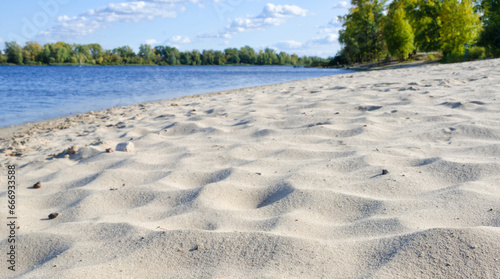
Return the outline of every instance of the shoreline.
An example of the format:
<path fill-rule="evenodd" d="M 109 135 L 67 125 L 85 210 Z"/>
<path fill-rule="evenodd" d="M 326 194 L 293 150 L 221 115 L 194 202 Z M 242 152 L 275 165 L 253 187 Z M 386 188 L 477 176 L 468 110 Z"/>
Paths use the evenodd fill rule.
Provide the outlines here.
<path fill-rule="evenodd" d="M 224 93 L 225 94 L 230 93 L 233 91 L 237 91 L 247 89 L 255 89 L 268 86 L 274 85 L 285 84 L 291 82 L 295 82 L 303 80 L 316 79 L 314 78 L 310 78 L 306 79 L 300 79 L 286 82 L 274 83 L 266 85 L 260 85 L 227 90 L 211 92 L 207 93 L 189 95 L 162 100 L 153 101 L 121 106 L 117 106 L 102 110 L 95 111 L 93 110 L 72 115 L 58 117 L 45 120 L 23 123 L 25 124 L 11 125 L 0 128 L 0 137 L 2 137 L 2 129 L 13 129 L 19 126 L 41 124 L 45 122 L 49 122 L 58 120 L 60 121 L 65 119 L 79 116 L 87 114 L 90 112 L 102 112 L 117 108 L 127 107 L 131 107 L 143 104 L 151 104 L 155 103 L 164 102 L 174 101 L 180 99 L 193 97 L 208 96 L 214 94 Z M 175 67 L 191 67 L 189 66 L 182 65 L 180 66 L 172 66 Z M 338 74 L 330 75 L 332 76 L 344 74 L 348 73 L 342 73 Z M 232 66 L 246 66 L 244 65 L 229 65 Z M 147 65 L 137 65 L 140 66 L 149 66 Z M 276 65 L 271 65 L 269 66 L 273 67 Z M 205 66 L 210 67 L 210 64 Z M 356 72 L 353 69 L 352 73 Z M 123 66 L 128 66 L 127 64 Z M 225 65 L 220 67 L 225 67 Z M 248 66 L 253 66 L 252 64 Z"/>
<path fill-rule="evenodd" d="M 40 78 L 34 80 L 40 87 L 39 89 L 33 85 L 26 85 L 26 90 L 39 90 L 34 92 L 34 98 L 28 97 L 23 100 L 14 96 L 25 96 L 24 92 L 17 90 L 9 96 L 5 95 L 13 104 L 1 115 L 5 126 L 1 128 L 24 124 L 31 122 L 36 122 L 55 118 L 66 117 L 91 111 L 98 111 L 113 107 L 170 99 L 187 94 L 197 94 L 212 93 L 223 90 L 239 89 L 243 87 L 270 84 L 274 82 L 282 82 L 293 79 L 298 80 L 313 76 L 335 75 L 348 71 L 335 69 L 329 70 L 303 70 L 297 71 L 291 67 L 264 68 L 256 66 L 231 66 L 215 68 L 213 72 L 209 68 L 199 67 L 185 68 L 178 71 L 173 68 L 160 70 L 160 68 L 148 66 L 136 71 L 142 76 L 146 75 L 141 83 L 136 81 L 131 86 L 142 86 L 129 90 L 126 83 L 116 81 L 112 82 L 99 79 L 101 73 L 107 74 L 108 70 L 104 69 L 95 71 L 88 68 L 81 73 L 78 69 L 85 69 L 78 67 L 70 67 L 66 70 L 48 69 L 40 74 L 49 73 L 56 75 L 75 72 L 81 77 L 65 86 L 51 88 L 44 85 L 44 80 Z M 82 86 L 81 78 L 86 77 L 91 78 L 95 77 L 100 86 L 89 89 Z M 187 75 L 187 84 L 193 83 L 193 86 L 186 86 L 180 81 L 170 81 L 171 76 L 177 76 L 177 72 Z M 78 92 L 76 103 L 65 95 L 65 90 Z M 115 67 L 117 73 L 121 69 L 128 74 L 134 73 L 134 67 Z M 18 73 L 14 77 L 23 78 L 26 72 L 31 73 L 36 70 L 31 71 L 27 67 L 25 71 L 14 71 Z M 205 72 L 214 78 L 196 78 L 197 72 L 202 74 Z M 237 77 L 240 83 L 231 82 L 231 79 L 223 78 L 227 75 Z M 53 97 L 47 97 L 48 105 L 40 105 L 46 100 L 41 98 L 48 94 Z M 108 72 L 115 76 L 115 71 L 110 68 Z M 60 77 L 51 82 L 63 82 Z M 16 87 L 12 82 L 5 85 Z M 8 73 L 9 69 L 4 69 L 3 73 Z M 121 94 L 109 92 L 124 92 Z M 153 68 L 158 70 L 152 72 Z M 230 71 L 233 67 L 235 71 Z M 249 75 L 246 74 L 248 68 Z M 26 113 L 21 113 L 22 109 Z"/>
<path fill-rule="evenodd" d="M 113 111 L 130 111 L 139 109 L 146 106 L 179 106 L 174 102 L 187 101 L 191 99 L 200 99 L 223 95 L 255 90 L 261 90 L 270 87 L 285 85 L 302 81 L 310 81 L 323 78 L 323 77 L 304 79 L 266 85 L 255 86 L 236 89 L 213 92 L 209 93 L 188 95 L 165 100 L 147 102 L 130 105 L 112 107 L 108 109 L 97 111 L 90 111 L 82 113 L 45 120 L 4 127 L 0 127 L 0 140 L 5 141 L 10 139 L 10 143 L 16 142 L 18 138 L 22 138 L 26 136 L 39 135 L 39 129 L 47 133 L 58 129 L 63 130 L 80 125 L 86 125 L 90 123 L 85 119 L 92 118 L 91 124 L 100 125 L 109 120 L 106 116 L 115 112 Z M 14 154 L 14 157 L 22 156 L 23 150 L 18 149 L 6 154 Z M 10 144 L 0 146 L 0 155 L 6 153 Z M 326 77 L 355 73 L 356 72 L 339 74 Z M 104 118 L 102 121 L 95 119 L 98 116 Z"/>
<path fill-rule="evenodd" d="M 16 229 L 18 271 L 8 274 L 9 278 L 94 278 L 98 277 L 171 278 L 254 278 L 322 278 L 373 278 L 468 277 L 494 278 L 500 274 L 500 192 L 498 188 L 500 145 L 500 59 L 455 64 L 426 65 L 374 71 L 364 71 L 212 93 L 126 106 L 0 129 L 0 170 L 15 165 L 19 182 L 16 192 L 20 228 Z M 133 148 L 121 152 L 118 145 L 130 142 Z M 7 246 L 7 232 L 0 235 L 0 246 Z M 6 219 L 8 214 L 3 210 L 0 217 Z M 18 152 L 20 156 L 5 156 Z"/>

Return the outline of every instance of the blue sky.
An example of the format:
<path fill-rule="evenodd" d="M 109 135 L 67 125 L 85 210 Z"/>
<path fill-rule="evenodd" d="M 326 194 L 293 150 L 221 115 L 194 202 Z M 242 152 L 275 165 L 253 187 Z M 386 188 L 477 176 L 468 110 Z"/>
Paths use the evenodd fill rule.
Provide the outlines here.
<path fill-rule="evenodd" d="M 2 1 L 0 12 L 0 48 L 8 41 L 16 41 L 22 45 L 27 41 L 35 41 L 42 43 L 62 41 L 70 43 L 100 43 L 106 50 L 127 44 L 137 51 L 140 44 L 163 45 L 175 46 L 181 50 L 204 49 L 222 50 L 229 47 L 239 48 L 246 45 L 259 49 L 270 47 L 278 51 L 284 51 L 301 55 L 314 55 L 325 57 L 334 56 L 340 48 L 337 38 L 340 25 L 336 20 L 337 16 L 346 14 L 349 6 L 346 0 L 327 1 L 311 0 L 307 1 L 281 0 L 147 0 L 140 1 L 120 0 L 91 0 L 81 1 L 59 0 L 22 0 L 20 1 Z"/>

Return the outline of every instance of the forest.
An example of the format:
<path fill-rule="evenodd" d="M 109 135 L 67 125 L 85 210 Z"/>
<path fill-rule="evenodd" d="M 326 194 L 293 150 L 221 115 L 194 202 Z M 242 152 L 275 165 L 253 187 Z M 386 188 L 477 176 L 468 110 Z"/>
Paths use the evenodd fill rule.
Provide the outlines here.
<path fill-rule="evenodd" d="M 331 66 L 396 59 L 403 61 L 411 59 L 418 52 L 438 54 L 442 56 L 442 62 L 457 62 L 480 59 L 488 57 L 500 57 L 500 0 L 396 0 L 387 4 L 387 0 L 351 0 L 351 7 L 346 15 L 337 18 L 342 25 L 339 32 L 340 50 L 335 57 L 327 59 L 322 58 L 292 55 L 269 48 L 257 51 L 249 46 L 238 48 L 228 48 L 224 50 L 180 51 L 176 47 L 142 44 L 137 54 L 129 45 L 107 50 L 103 49 L 99 44 L 69 44 L 64 42 L 48 43 L 43 46 L 35 42 L 26 42 L 24 47 L 15 42 L 7 42 L 5 50 L 0 53 L 0 64 L 33 65 L 65 65 L 69 64 L 102 65 L 300 65 L 314 67 Z"/>
<path fill-rule="evenodd" d="M 64 42 L 48 43 L 43 46 L 36 42 L 29 41 L 23 47 L 16 42 L 9 42 L 5 43 L 6 48 L 0 56 L 0 64 L 33 65 L 137 65 L 159 65 L 163 66 L 190 65 L 299 65 L 315 67 L 325 64 L 328 60 L 317 57 L 300 57 L 295 54 L 290 55 L 284 52 L 276 53 L 274 49 L 269 48 L 257 51 L 248 46 L 240 48 L 228 48 L 223 51 L 217 50 L 205 50 L 179 51 L 176 47 L 160 46 L 153 47 L 147 44 L 141 44 L 137 53 L 129 46 L 124 46 L 108 50 L 103 49 L 100 44 L 69 44 Z"/>
<path fill-rule="evenodd" d="M 401 61 L 409 59 L 417 52 L 437 52 L 442 55 L 442 62 L 459 62 L 465 60 L 473 60 L 488 57 L 500 57 L 500 0 L 394 0 L 388 6 L 385 0 L 352 0 L 349 13 L 338 18 L 342 26 L 339 35 L 341 49 L 334 59 L 334 64 L 346 64 L 378 61 L 394 57 Z"/>

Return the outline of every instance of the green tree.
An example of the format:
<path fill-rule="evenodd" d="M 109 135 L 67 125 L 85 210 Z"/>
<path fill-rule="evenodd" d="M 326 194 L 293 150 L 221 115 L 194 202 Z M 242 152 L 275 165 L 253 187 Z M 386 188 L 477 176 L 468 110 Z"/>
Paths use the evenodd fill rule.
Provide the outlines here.
<path fill-rule="evenodd" d="M 418 50 L 426 52 L 440 50 L 440 44 L 439 40 L 440 34 L 441 22 L 438 17 L 441 10 L 441 6 L 442 0 L 407 0 L 405 4 L 408 17 L 411 25 L 414 31 L 414 44 Z"/>
<path fill-rule="evenodd" d="M 384 8 L 385 0 L 351 0 L 352 7 L 347 15 L 338 18 L 343 22 L 343 28 L 339 33 L 339 41 L 342 46 L 341 54 L 349 61 L 354 62 L 372 61 L 379 59 L 383 53 L 385 46 L 382 34 L 382 24 L 384 20 Z"/>
<path fill-rule="evenodd" d="M 12 41 L 13 42 L 5 42 L 6 48 L 5 52 L 7 57 L 7 62 L 19 65 L 23 64 L 23 51 L 22 47 L 18 44 L 16 42 Z"/>
<path fill-rule="evenodd" d="M 145 44 L 141 44 L 139 48 L 139 51 L 138 56 L 143 59 L 144 63 L 149 64 L 155 61 L 155 55 L 154 50 L 151 45 Z"/>
<path fill-rule="evenodd" d="M 45 44 L 43 48 L 44 48 L 43 53 L 43 63 L 46 64 L 50 64 L 51 56 L 51 48 L 52 44 L 48 43 L 46 44 Z"/>
<path fill-rule="evenodd" d="M 112 53 L 117 55 L 121 57 L 123 62 L 123 63 L 128 64 L 133 62 L 132 58 L 136 57 L 135 53 L 130 46 L 121 46 L 123 47 L 119 47 L 112 50 Z"/>
<path fill-rule="evenodd" d="M 223 52 L 221 51 L 214 51 L 214 64 L 217 65 L 224 65 L 226 62 L 225 56 Z"/>
<path fill-rule="evenodd" d="M 387 45 L 389 52 L 393 55 L 397 56 L 400 61 L 404 60 L 410 52 L 414 50 L 414 46 L 413 44 L 414 38 L 414 34 L 411 25 L 406 17 L 406 13 L 404 9 L 404 4 L 397 1 L 395 1 L 389 6 L 389 10 L 384 27 L 384 35 Z"/>
<path fill-rule="evenodd" d="M 165 46 L 155 46 L 154 51 L 157 57 L 156 58 L 156 62 L 163 65 L 167 64 L 168 54 Z"/>
<path fill-rule="evenodd" d="M 215 55 L 214 50 L 203 50 L 202 53 L 202 64 L 205 65 L 214 65 L 215 63 Z"/>
<path fill-rule="evenodd" d="M 74 64 L 77 63 L 82 63 L 95 64 L 96 62 L 91 55 L 88 45 L 76 44 L 74 44 L 74 49 L 73 54 L 70 60 L 70 62 Z"/>
<path fill-rule="evenodd" d="M 291 59 L 290 55 L 285 52 L 281 51 L 278 56 L 280 66 L 281 65 L 286 65 L 291 64 Z"/>
<path fill-rule="evenodd" d="M 192 60 L 192 64 L 195 65 L 201 65 L 202 61 L 201 59 L 201 55 L 199 51 L 197 50 L 193 50 L 191 53 Z"/>
<path fill-rule="evenodd" d="M 188 51 L 184 52 L 181 52 L 180 55 L 180 64 L 185 65 L 191 65 L 191 53 Z"/>
<path fill-rule="evenodd" d="M 43 59 L 46 64 L 57 63 L 61 63 L 70 62 L 71 56 L 72 56 L 73 48 L 72 46 L 66 43 L 62 42 L 58 42 L 55 44 L 48 44 L 44 45 Z"/>
<path fill-rule="evenodd" d="M 484 26 L 482 31 L 480 35 L 479 44 L 485 47 L 487 54 L 496 57 L 500 57 L 500 0 L 483 0 L 481 4 L 482 4 L 483 16 L 483 22 Z"/>
<path fill-rule="evenodd" d="M 98 61 L 103 55 L 103 50 L 100 44 L 93 43 L 95 44 L 88 44 L 87 46 L 89 50 L 90 54 L 94 60 Z"/>
<path fill-rule="evenodd" d="M 441 22 L 440 37 L 439 41 L 444 55 L 451 53 L 458 54 L 463 54 L 464 50 L 464 44 L 470 44 L 474 43 L 478 36 L 481 27 L 479 17 L 473 10 L 473 6 L 470 0 L 461 0 L 461 3 L 457 0 L 444 0 L 439 16 Z"/>
<path fill-rule="evenodd" d="M 7 63 L 7 58 L 3 53 L 3 51 L 0 51 L 0 64 L 4 64 Z"/>
<path fill-rule="evenodd" d="M 257 57 L 255 53 L 255 50 L 249 46 L 245 46 L 241 48 L 240 49 L 239 51 L 240 63 L 247 64 L 256 64 Z"/>
<path fill-rule="evenodd" d="M 25 58 L 26 61 L 38 62 L 42 62 L 43 58 L 43 47 L 39 44 L 35 42 L 29 41 L 28 41 L 22 51 L 26 51 L 28 57 Z"/>
<path fill-rule="evenodd" d="M 238 51 L 236 48 L 228 48 L 224 50 L 225 56 L 227 63 L 232 64 L 238 64 L 240 63 L 240 59 Z"/>
<path fill-rule="evenodd" d="M 169 47 L 167 46 L 165 50 L 167 54 L 167 63 L 170 65 L 180 65 L 180 53 L 178 49 L 174 47 Z"/>
<path fill-rule="evenodd" d="M 257 56 L 257 64 L 260 65 L 265 65 L 268 60 L 268 54 L 263 51 L 265 50 L 259 50 L 259 52 Z"/>

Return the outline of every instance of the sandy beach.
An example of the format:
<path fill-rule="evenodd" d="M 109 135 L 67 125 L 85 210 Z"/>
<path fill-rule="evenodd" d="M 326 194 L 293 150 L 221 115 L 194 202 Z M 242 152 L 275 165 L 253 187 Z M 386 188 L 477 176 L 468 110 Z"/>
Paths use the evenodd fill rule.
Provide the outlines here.
<path fill-rule="evenodd" d="M 3 224 L 0 232 L 1 278 L 456 278 L 500 278 L 500 59 L 459 64 L 433 64 L 353 73 L 116 108 L 47 121 L 0 129 L 0 219 L 8 225 L 8 166 L 16 165 L 15 271 L 8 270 L 9 227 Z M 129 152 L 117 150 L 117 144 L 129 142 Z M 59 213 L 55 219 L 47 218 L 50 213 Z"/>

